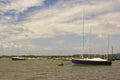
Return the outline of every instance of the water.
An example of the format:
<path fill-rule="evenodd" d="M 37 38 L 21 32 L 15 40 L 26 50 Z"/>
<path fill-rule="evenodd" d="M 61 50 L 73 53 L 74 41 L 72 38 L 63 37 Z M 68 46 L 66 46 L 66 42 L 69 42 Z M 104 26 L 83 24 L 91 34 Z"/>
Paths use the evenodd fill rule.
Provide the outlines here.
<path fill-rule="evenodd" d="M 73 66 L 70 61 L 64 61 L 64 66 L 59 66 L 57 65 L 59 61 L 57 60 L 50 60 L 44 59 L 42 60 L 32 60 L 20 61 L 4 60 L 0 60 L 0 80 L 120 80 L 120 61 L 114 61 L 112 66 Z"/>

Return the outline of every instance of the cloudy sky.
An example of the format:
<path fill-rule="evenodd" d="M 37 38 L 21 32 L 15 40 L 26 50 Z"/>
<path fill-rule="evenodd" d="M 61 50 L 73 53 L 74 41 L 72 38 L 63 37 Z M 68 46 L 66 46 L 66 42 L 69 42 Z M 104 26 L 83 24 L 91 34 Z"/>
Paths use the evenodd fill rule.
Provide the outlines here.
<path fill-rule="evenodd" d="M 102 54 L 111 53 L 111 49 L 113 45 L 113 48 L 114 52 L 120 52 L 120 4 L 120 0 L 28 0 L 0 0 L 0 55 L 15 55 L 13 54 L 20 55 L 65 55 L 78 54 L 93 53 Z M 83 36 L 83 32 L 84 34 L 84 39 Z"/>

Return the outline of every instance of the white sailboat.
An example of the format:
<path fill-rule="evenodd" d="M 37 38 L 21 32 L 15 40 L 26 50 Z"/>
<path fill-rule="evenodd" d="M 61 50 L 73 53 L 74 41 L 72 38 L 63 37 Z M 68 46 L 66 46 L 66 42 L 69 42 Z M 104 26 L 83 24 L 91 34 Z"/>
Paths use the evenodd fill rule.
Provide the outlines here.
<path fill-rule="evenodd" d="M 73 64 L 82 64 L 86 65 L 84 64 L 89 65 L 112 65 L 112 62 L 110 61 L 107 60 L 109 59 L 96 58 L 91 58 L 93 59 L 87 58 L 79 59 L 73 58 L 72 61 Z M 83 15 L 83 51 L 84 49 L 84 13 Z"/>

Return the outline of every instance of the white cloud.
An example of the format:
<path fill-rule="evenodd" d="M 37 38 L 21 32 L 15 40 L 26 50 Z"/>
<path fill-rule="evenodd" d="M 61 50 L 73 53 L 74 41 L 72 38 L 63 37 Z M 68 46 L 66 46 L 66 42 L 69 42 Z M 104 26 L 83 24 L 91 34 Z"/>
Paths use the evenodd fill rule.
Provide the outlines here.
<path fill-rule="evenodd" d="M 29 38 L 30 38 L 49 37 L 63 34 L 67 33 L 71 33 L 80 34 L 82 33 L 82 28 L 83 24 L 82 23 L 82 19 L 81 19 L 83 15 L 83 7 L 85 10 L 85 17 L 88 17 L 93 14 L 96 14 L 96 17 L 94 18 L 91 17 L 89 20 L 85 20 L 85 33 L 88 33 L 89 31 L 89 26 L 90 26 L 94 29 L 91 29 L 95 31 L 91 33 L 98 34 L 107 32 L 104 29 L 106 19 L 109 19 L 110 24 L 114 24 L 115 25 L 113 26 L 118 28 L 120 24 L 119 25 L 119 20 L 120 18 L 118 17 L 119 15 L 120 17 L 119 12 L 108 12 L 113 9 L 114 9 L 120 0 L 117 0 L 113 2 L 112 0 L 108 1 L 95 1 L 94 4 L 90 5 L 92 4 L 80 5 L 80 4 L 78 0 L 75 1 L 67 1 L 69 2 L 60 1 L 55 5 L 51 7 L 38 11 L 29 15 L 28 21 L 25 22 L 21 24 L 16 25 L 22 28 L 28 29 L 28 31 L 19 33 L 19 37 L 18 34 L 16 38 L 16 39 L 20 39 L 24 38 L 23 35 L 30 35 Z M 22 0 L 16 1 L 18 0 L 12 0 L 12 2 L 8 5 L 3 8 L 3 9 L 7 10 L 14 9 L 20 11 L 22 11 L 28 8 L 29 7 L 33 6 L 42 5 L 43 4 L 43 0 L 32 0 L 28 1 L 26 0 Z M 10 17 L 7 18 L 7 20 L 11 20 Z M 28 33 L 29 30 L 34 33 Z M 114 33 L 114 34 L 118 34 L 116 30 Z M 15 31 L 17 31 L 13 29 L 13 33 Z M 106 12 L 105 14 L 102 12 Z M 23 36 L 20 37 L 20 35 L 21 35 Z M 8 30 L 10 30 L 9 27 Z M 7 24 L 6 26 L 8 26 Z M 111 30 L 113 30 L 112 28 Z M 74 3 L 76 4 L 73 4 Z"/>
<path fill-rule="evenodd" d="M 7 27 L 3 30 L 1 32 L 5 33 L 10 39 L 14 40 L 30 38 L 37 38 L 52 37 L 58 35 L 62 35 L 68 33 L 82 34 L 82 27 L 83 25 L 82 21 L 83 13 L 83 8 L 85 8 L 85 17 L 89 17 L 92 14 L 97 14 L 96 15 L 95 19 L 94 17 L 87 20 L 85 18 L 85 25 L 84 23 L 85 29 L 85 33 L 89 33 L 90 32 L 89 28 L 91 25 L 92 30 L 92 34 L 106 34 L 107 32 L 104 27 L 106 26 L 105 24 L 106 19 L 109 19 L 110 24 L 114 24 L 114 30 L 116 31 L 111 33 L 115 34 L 119 34 L 119 31 L 117 31 L 119 27 L 119 16 L 120 16 L 119 12 L 107 12 L 109 9 L 113 9 L 115 7 L 115 3 L 117 7 L 117 3 L 120 0 L 115 0 L 117 1 L 112 2 L 114 1 L 99 2 L 95 4 L 91 5 L 92 4 L 80 5 L 78 2 L 76 5 L 69 2 L 66 3 L 61 1 L 59 2 L 54 6 L 36 12 L 28 15 L 27 21 L 21 24 L 18 24 L 13 27 L 9 27 L 8 28 L 9 24 L 5 26 Z M 15 9 L 19 10 L 20 7 L 20 11 L 24 10 L 29 7 L 32 6 L 43 4 L 43 0 L 32 0 L 28 2 L 29 1 L 21 0 L 19 1 L 13 0 L 11 4 L 9 5 L 9 9 Z M 23 5 L 21 8 L 20 4 L 24 1 Z M 106 11 L 106 13 L 105 14 L 101 14 L 105 11 Z M 62 7 L 59 6 L 62 5 L 66 5 Z M 96 13 L 102 13 L 99 15 Z M 8 34 L 8 32 L 11 32 L 11 34 Z M 113 31 L 113 29 L 109 30 L 112 31 Z M 18 30 L 21 29 L 21 31 Z M 16 5 L 13 5 L 14 4 Z"/>
<path fill-rule="evenodd" d="M 101 39 L 102 38 L 104 38 L 104 35 L 100 34 L 96 36 Z"/>
<path fill-rule="evenodd" d="M 30 1 L 26 0 L 11 0 L 11 2 L 10 3 L 3 6 L 0 6 L 0 10 L 4 10 L 4 11 L 8 10 L 12 10 L 21 11 L 19 12 L 26 10 L 27 8 L 37 6 L 41 6 L 42 5 L 44 0 L 28 0 Z"/>
<path fill-rule="evenodd" d="M 48 51 L 52 51 L 53 49 L 54 48 L 47 47 L 45 48 L 43 48 L 43 50 Z"/>
<path fill-rule="evenodd" d="M 112 9 L 115 8 L 115 4 L 117 7 L 118 3 L 115 3 L 119 1 L 120 0 L 115 0 L 117 1 L 109 1 L 104 2 L 104 1 L 99 3 L 95 2 L 97 3 L 93 5 L 86 4 L 88 5 L 79 5 L 81 4 L 73 5 L 71 8 L 71 2 L 70 4 L 66 3 L 66 6 L 68 7 L 60 7 L 57 5 L 64 4 L 65 6 L 65 3 L 59 3 L 52 7 L 39 11 L 38 12 L 28 16 L 31 18 L 28 18 L 28 19 L 32 20 L 27 22 L 23 25 L 26 27 L 27 27 L 34 32 L 35 32 L 35 36 L 34 33 L 32 36 L 37 38 L 38 37 L 47 37 L 54 36 L 62 34 L 69 33 L 81 34 L 82 32 L 82 19 L 80 19 L 83 15 L 83 7 L 87 8 L 86 9 L 85 13 L 85 17 L 89 17 L 90 14 L 96 14 L 96 17 L 91 17 L 91 19 L 85 20 L 85 32 L 88 33 L 90 28 L 89 28 L 91 25 L 93 32 L 91 33 L 98 34 L 106 34 L 106 30 L 103 30 L 106 28 L 104 28 L 106 24 L 105 22 L 109 17 L 109 22 L 113 24 L 114 24 L 114 28 L 115 30 L 117 26 L 118 28 L 119 22 L 119 12 L 112 12 Z M 120 34 L 115 32 L 112 34 Z M 111 30 L 113 30 L 112 28 Z"/>
<path fill-rule="evenodd" d="M 113 13 L 108 12 L 110 9 L 114 8 L 117 4 L 116 2 L 120 1 L 118 0 L 114 1 L 114 2 L 110 0 L 109 3 L 107 0 L 106 2 L 102 1 L 97 3 L 97 0 L 92 6 L 91 4 L 81 5 L 79 3 L 75 4 L 72 4 L 72 2 L 76 2 L 74 1 L 69 1 L 66 3 L 63 1 L 58 2 L 55 6 L 38 11 L 35 13 L 33 13 L 30 15 L 27 16 L 30 17 L 28 21 L 24 23 L 21 24 L 23 25 L 18 25 L 18 26 L 26 28 L 34 32 L 34 34 L 31 34 L 31 38 L 34 37 L 38 38 L 39 37 L 46 37 L 55 36 L 60 34 L 69 33 L 81 34 L 82 32 L 82 27 L 80 26 L 84 25 L 82 23 L 82 19 L 80 19 L 83 15 L 83 7 L 85 10 L 85 17 L 89 15 L 90 14 L 96 14 L 97 17 L 97 13 L 100 13 L 100 17 L 98 14 L 98 17 L 89 19 L 90 20 L 85 20 L 85 27 L 86 31 L 84 32 L 88 33 L 89 31 L 89 26 L 92 26 L 94 30 L 94 33 L 103 33 L 103 31 L 106 32 L 99 26 L 106 24 L 105 21 L 105 17 L 109 18 L 109 19 L 111 23 L 116 25 L 116 21 L 117 21 L 117 25 L 119 25 L 118 20 L 119 12 L 117 13 L 111 12 Z M 9 7 L 9 9 L 14 9 L 16 8 L 18 10 L 24 10 L 29 7 L 33 5 L 33 6 L 41 4 L 41 5 L 43 4 L 43 0 L 39 1 L 39 0 L 32 1 L 34 0 L 28 2 L 24 0 L 24 2 L 23 6 L 22 7 L 18 5 L 23 2 L 23 0 L 19 1 L 13 0 L 11 4 L 15 4 L 17 5 L 13 7 Z M 104 12 L 105 11 L 108 13 L 104 14 L 103 14 L 100 12 Z M 60 7 L 60 5 L 65 5 L 67 6 Z M 114 17 L 115 14 L 116 18 L 112 18 Z M 58 31 L 60 33 L 55 33 Z M 76 0 L 77 3 L 79 1 L 77 0 Z M 17 6 L 19 7 L 16 7 Z M 20 8 L 22 9 L 19 9 Z"/>
<path fill-rule="evenodd" d="M 109 0 L 103 1 L 105 0 L 99 1 L 96 0 L 92 1 L 92 4 L 87 3 L 85 4 L 79 3 L 79 1 L 77 0 L 72 0 L 65 2 L 62 0 L 61 0 L 53 6 L 47 7 L 49 8 L 44 8 L 44 9 L 29 13 L 26 18 L 27 20 L 21 23 L 14 25 L 11 23 L 10 22 L 12 19 L 12 17 L 7 16 L 3 18 L 5 19 L 0 20 L 0 37 L 1 41 L 6 42 L 4 41 L 9 42 L 18 40 L 31 39 L 40 38 L 44 38 L 53 37 L 58 35 L 73 34 L 71 33 L 75 34 L 82 35 L 82 30 L 83 22 L 82 24 L 83 18 L 82 20 L 83 14 L 83 7 L 85 10 L 85 25 L 84 23 L 85 29 L 85 33 L 89 34 L 90 30 L 90 25 L 91 27 L 91 33 L 95 35 L 98 35 L 99 38 L 103 37 L 102 35 L 110 33 L 111 35 L 120 34 L 120 22 L 119 24 L 120 19 L 119 4 L 120 0 L 114 0 L 116 1 L 111 0 L 107 1 Z M 4 6 L 0 6 L 1 13 L 2 17 L 4 11 L 12 10 L 13 9 L 17 11 L 16 13 L 21 12 L 22 12 L 30 7 L 36 6 L 40 6 L 44 4 L 43 1 L 45 0 L 28 0 L 30 1 L 24 0 L 12 0 L 12 2 L 11 3 Z M 64 42 L 65 41 L 61 41 L 57 43 L 55 44 L 63 44 Z"/>

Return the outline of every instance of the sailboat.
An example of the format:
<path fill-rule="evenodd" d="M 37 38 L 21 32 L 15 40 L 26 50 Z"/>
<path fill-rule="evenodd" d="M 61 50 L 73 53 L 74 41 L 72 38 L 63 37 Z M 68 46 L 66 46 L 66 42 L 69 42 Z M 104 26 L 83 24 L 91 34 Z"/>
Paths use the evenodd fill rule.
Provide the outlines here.
<path fill-rule="evenodd" d="M 72 63 L 76 65 L 80 64 L 89 65 L 112 65 L 112 61 L 108 60 L 108 56 L 107 55 L 107 59 L 103 59 L 98 57 L 96 58 L 82 58 L 84 59 L 74 58 L 72 59 Z"/>
<path fill-rule="evenodd" d="M 107 59 L 97 58 L 90 58 L 92 59 L 88 58 L 85 58 L 81 59 L 73 58 L 72 60 L 72 64 L 79 65 L 81 64 L 86 65 L 112 65 L 112 62 Z M 83 16 L 83 51 L 84 49 L 84 14 Z"/>
<path fill-rule="evenodd" d="M 86 59 L 72 59 L 72 63 L 75 64 L 83 64 L 86 65 L 84 64 L 89 65 L 112 65 L 112 62 L 107 60 L 108 59 L 95 58 L 90 59 L 84 58 Z"/>
<path fill-rule="evenodd" d="M 108 60 L 108 56 L 107 55 L 107 59 L 103 59 L 98 57 L 96 58 L 82 58 L 84 59 L 74 58 L 72 59 L 72 63 L 76 65 L 81 65 L 79 64 L 88 65 L 112 65 L 112 61 Z"/>
<path fill-rule="evenodd" d="M 112 48 L 112 52 L 111 57 L 107 60 L 114 61 L 115 61 L 115 56 L 113 54 L 113 45 Z"/>

